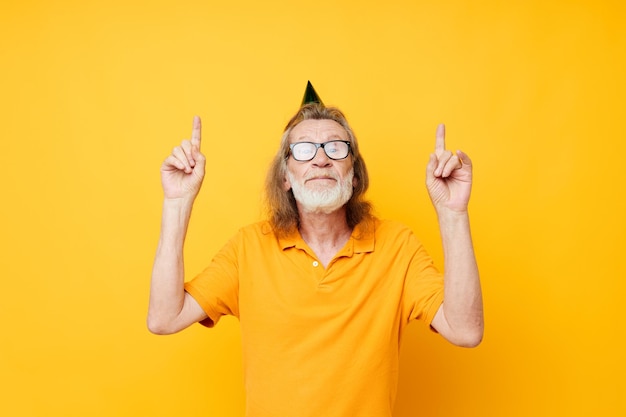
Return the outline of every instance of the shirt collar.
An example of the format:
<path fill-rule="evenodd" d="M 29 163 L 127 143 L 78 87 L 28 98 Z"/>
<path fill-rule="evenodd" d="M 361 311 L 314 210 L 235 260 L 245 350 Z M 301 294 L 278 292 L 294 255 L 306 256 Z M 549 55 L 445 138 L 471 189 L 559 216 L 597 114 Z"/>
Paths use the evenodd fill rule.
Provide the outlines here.
<path fill-rule="evenodd" d="M 375 241 L 375 231 L 378 225 L 378 219 L 370 219 L 357 224 L 353 230 L 350 239 L 340 253 L 351 257 L 353 253 L 365 253 L 374 251 Z M 286 236 L 278 238 L 279 244 L 282 250 L 294 247 L 300 249 L 306 249 L 308 246 L 302 238 L 297 228 L 290 234 Z"/>

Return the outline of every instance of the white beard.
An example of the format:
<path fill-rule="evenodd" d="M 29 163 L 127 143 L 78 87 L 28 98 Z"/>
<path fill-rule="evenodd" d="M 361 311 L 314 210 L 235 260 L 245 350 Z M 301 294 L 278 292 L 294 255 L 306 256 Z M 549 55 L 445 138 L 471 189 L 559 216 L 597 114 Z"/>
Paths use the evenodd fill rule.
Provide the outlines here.
<path fill-rule="evenodd" d="M 353 192 L 353 170 L 352 168 L 342 182 L 332 173 L 329 174 L 338 182 L 335 186 L 331 188 L 310 189 L 305 186 L 306 178 L 300 183 L 294 178 L 291 172 L 287 169 L 287 176 L 290 183 L 295 198 L 302 210 L 308 213 L 329 214 L 340 208 L 348 202 Z"/>

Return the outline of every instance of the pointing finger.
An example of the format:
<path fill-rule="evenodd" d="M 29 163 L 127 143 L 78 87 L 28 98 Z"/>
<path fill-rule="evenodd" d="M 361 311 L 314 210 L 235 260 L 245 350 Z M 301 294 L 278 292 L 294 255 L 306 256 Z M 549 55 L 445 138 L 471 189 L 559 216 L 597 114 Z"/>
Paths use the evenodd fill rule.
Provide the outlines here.
<path fill-rule="evenodd" d="M 443 124 L 439 124 L 437 128 L 436 135 L 435 153 L 439 156 L 444 150 L 445 152 L 445 125 Z"/>
<path fill-rule="evenodd" d="M 193 126 L 191 138 L 191 143 L 192 145 L 196 145 L 199 150 L 201 143 L 201 120 L 199 116 L 194 116 L 193 122 Z"/>

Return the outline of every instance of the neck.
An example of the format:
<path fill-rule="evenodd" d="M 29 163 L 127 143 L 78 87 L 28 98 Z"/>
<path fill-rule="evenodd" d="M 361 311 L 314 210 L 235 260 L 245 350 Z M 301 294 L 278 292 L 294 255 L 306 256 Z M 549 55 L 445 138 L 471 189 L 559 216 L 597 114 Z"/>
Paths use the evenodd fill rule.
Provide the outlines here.
<path fill-rule="evenodd" d="M 345 206 L 329 214 L 317 213 L 311 213 L 300 211 L 300 226 L 299 230 L 303 239 L 316 254 L 325 266 L 346 243 L 349 239 L 352 231 L 348 225 L 346 219 Z"/>
<path fill-rule="evenodd" d="M 300 211 L 300 232 L 304 239 L 328 244 L 333 242 L 351 232 L 346 219 L 345 208 L 343 207 L 329 214 L 319 213 L 311 213 Z"/>

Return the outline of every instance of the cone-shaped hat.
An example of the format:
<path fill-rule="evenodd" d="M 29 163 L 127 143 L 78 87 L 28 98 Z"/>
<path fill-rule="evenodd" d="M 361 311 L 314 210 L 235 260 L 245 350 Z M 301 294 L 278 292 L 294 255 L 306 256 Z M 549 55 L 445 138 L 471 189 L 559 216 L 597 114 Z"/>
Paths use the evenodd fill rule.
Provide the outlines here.
<path fill-rule="evenodd" d="M 321 99 L 316 92 L 312 85 L 310 81 L 308 81 L 307 84 L 303 99 L 301 105 L 303 106 L 309 103 L 318 103 L 323 106 L 324 106 L 324 104 Z"/>

